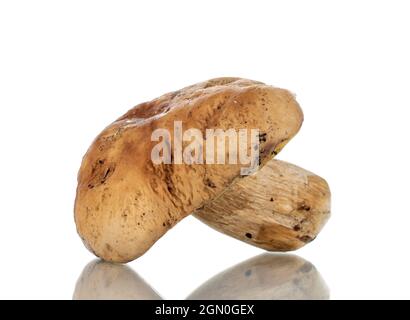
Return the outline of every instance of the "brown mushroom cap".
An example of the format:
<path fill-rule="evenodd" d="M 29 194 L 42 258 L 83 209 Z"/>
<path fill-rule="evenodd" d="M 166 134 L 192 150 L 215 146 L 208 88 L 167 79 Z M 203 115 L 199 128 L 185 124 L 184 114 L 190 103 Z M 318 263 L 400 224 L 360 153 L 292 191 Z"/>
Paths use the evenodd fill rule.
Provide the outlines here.
<path fill-rule="evenodd" d="M 172 132 L 175 121 L 181 121 L 184 128 L 197 128 L 202 131 L 209 128 L 232 129 L 258 129 L 265 135 L 261 145 L 260 160 L 262 165 L 298 132 L 303 120 L 303 114 L 293 95 L 287 90 L 271 87 L 259 82 L 237 78 L 220 78 L 203 82 L 162 96 L 149 102 L 139 104 L 109 126 L 95 139 L 83 159 L 78 176 L 78 183 L 75 207 L 75 219 L 78 232 L 86 246 L 95 254 L 105 260 L 117 262 L 128 262 L 142 255 L 168 230 L 179 221 L 220 194 L 240 176 L 241 164 L 219 164 L 215 165 L 199 164 L 166 164 L 154 165 L 151 159 L 151 152 L 156 143 L 151 141 L 151 134 L 158 128 L 166 129 Z"/>

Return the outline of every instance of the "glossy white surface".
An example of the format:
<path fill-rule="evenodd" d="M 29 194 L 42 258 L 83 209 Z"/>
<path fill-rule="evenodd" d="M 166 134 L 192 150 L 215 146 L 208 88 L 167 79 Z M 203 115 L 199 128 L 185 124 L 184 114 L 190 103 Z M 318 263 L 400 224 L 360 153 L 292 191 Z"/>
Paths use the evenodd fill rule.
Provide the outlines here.
<path fill-rule="evenodd" d="M 241 76 L 288 88 L 295 92 L 305 114 L 305 122 L 300 132 L 278 157 L 308 169 L 327 179 L 332 191 L 332 218 L 316 240 L 296 253 L 314 265 L 329 288 L 330 298 L 410 298 L 410 257 L 408 251 L 410 158 L 409 137 L 410 99 L 408 94 L 410 79 L 410 53 L 408 7 L 407 1 L 160 1 L 138 2 L 77 1 L 61 2 L 41 1 L 4 1 L 0 3 L 0 135 L 2 139 L 0 162 L 0 298 L 32 298 L 71 299 L 82 271 L 94 257 L 85 249 L 75 231 L 73 211 L 77 172 L 82 156 L 93 139 L 106 125 L 136 104 L 189 84 L 217 76 Z M 216 232 L 190 217 L 183 221 L 162 238 L 146 255 L 128 265 L 165 299 L 184 299 L 216 274 L 263 252 Z"/>

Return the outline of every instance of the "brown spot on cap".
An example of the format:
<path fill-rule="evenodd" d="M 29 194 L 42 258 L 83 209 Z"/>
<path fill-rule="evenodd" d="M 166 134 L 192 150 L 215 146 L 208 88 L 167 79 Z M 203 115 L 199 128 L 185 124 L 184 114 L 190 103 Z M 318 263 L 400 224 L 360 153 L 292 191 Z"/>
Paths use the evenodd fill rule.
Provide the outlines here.
<path fill-rule="evenodd" d="M 312 237 L 308 235 L 304 235 L 297 238 L 303 242 L 308 243 L 314 240 L 316 238 L 312 238 Z"/>

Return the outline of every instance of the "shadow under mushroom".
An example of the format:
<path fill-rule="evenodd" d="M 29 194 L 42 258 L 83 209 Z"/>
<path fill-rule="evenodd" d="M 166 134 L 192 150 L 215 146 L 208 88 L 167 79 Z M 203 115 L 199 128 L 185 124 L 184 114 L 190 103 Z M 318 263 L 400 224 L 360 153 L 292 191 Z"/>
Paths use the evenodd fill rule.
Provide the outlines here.
<path fill-rule="evenodd" d="M 290 300 L 329 299 L 329 289 L 319 273 L 313 264 L 295 255 L 265 253 L 245 261 L 230 268 L 218 274 L 206 282 L 187 297 L 187 299 L 196 300 L 225 300 L 229 299 L 236 300 L 256 299 L 271 300 L 285 299 Z"/>

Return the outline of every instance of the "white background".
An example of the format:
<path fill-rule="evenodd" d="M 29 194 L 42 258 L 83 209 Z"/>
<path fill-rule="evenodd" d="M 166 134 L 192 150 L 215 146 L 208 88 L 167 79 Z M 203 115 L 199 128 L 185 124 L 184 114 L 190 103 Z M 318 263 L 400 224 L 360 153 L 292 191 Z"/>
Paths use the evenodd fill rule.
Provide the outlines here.
<path fill-rule="evenodd" d="M 409 7 L 407 1 L 103 1 L 16 1 L 0 1 L 0 134 L 1 138 L 0 175 L 0 298 L 36 298 L 71 299 L 76 282 L 86 264 L 93 259 L 76 234 L 73 213 L 77 171 L 84 153 L 95 136 L 108 124 L 136 104 L 190 84 L 218 76 L 246 77 L 289 89 L 296 93 L 305 115 L 305 121 L 301 131 L 278 157 L 308 169 L 327 179 L 332 191 L 332 218 L 316 240 L 296 253 L 316 266 L 330 289 L 330 298 L 409 298 L 410 271 L 409 240 L 410 210 L 409 166 L 410 76 Z M 165 298 L 183 299 L 213 275 L 263 251 L 217 233 L 190 216 L 169 232 L 145 255 L 129 265 Z"/>

